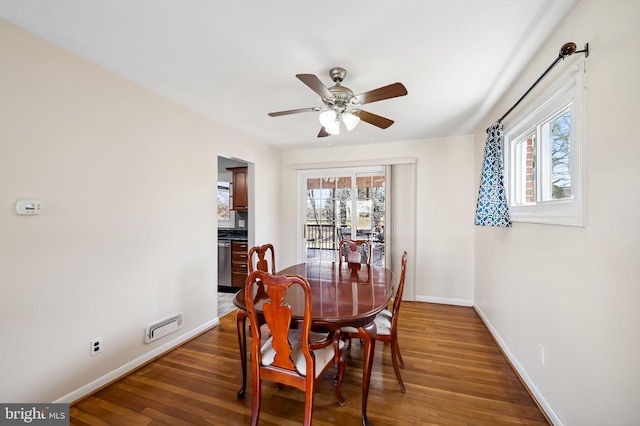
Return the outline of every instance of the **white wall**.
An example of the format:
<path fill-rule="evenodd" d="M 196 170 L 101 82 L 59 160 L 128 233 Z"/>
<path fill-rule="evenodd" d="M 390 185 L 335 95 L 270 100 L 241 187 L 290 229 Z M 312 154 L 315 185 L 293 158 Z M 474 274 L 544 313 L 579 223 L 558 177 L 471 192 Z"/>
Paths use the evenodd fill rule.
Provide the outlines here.
<path fill-rule="evenodd" d="M 174 343 L 217 322 L 216 203 L 217 154 L 236 157 L 254 163 L 256 209 L 275 218 L 280 196 L 280 153 L 232 132 L 85 61 L 0 21 L 0 118 L 0 290 L 0 342 L 0 402 L 46 402 L 78 396 L 106 375 L 121 372 Z M 183 329 L 149 345 L 142 343 L 145 325 L 179 312 L 184 313 Z M 40 216 L 25 217 L 15 214 L 15 201 L 26 196 L 41 200 L 45 209 Z M 278 225 L 255 228 L 255 240 L 279 242 Z M 103 354 L 90 358 L 89 341 L 99 336 L 103 339 Z"/>
<path fill-rule="evenodd" d="M 283 241 L 296 242 L 297 223 L 296 210 L 296 168 L 322 163 L 334 163 L 336 167 L 371 160 L 380 160 L 380 164 L 385 164 L 385 159 L 416 158 L 417 216 L 416 237 L 417 243 L 416 252 L 409 254 L 415 268 L 415 298 L 422 301 L 433 300 L 457 304 L 473 304 L 473 217 L 477 192 L 474 182 L 473 136 L 461 136 L 457 137 L 346 147 L 333 147 L 283 152 L 282 194 L 290 194 L 282 200 L 283 223 Z M 280 256 L 289 264 L 296 262 L 296 244 L 290 244 L 278 251 Z M 340 145 L 338 136 L 333 145 Z"/>
<path fill-rule="evenodd" d="M 589 41 L 591 54 L 587 60 L 585 175 L 587 225 L 583 228 L 517 223 L 510 229 L 477 228 L 475 232 L 475 298 L 477 306 L 546 404 L 555 423 L 570 425 L 640 425 L 640 308 L 640 196 L 637 189 L 640 184 L 638 123 L 640 94 L 638 44 L 640 40 L 640 1 L 606 1 L 582 0 L 560 29 L 534 57 L 531 64 L 476 135 L 476 178 L 482 161 L 486 126 L 510 107 L 552 61 L 563 43 L 573 40 L 580 48 Z M 570 64 L 562 62 L 545 81 L 545 87 Z M 538 362 L 537 347 L 540 342 L 545 349 L 545 365 Z M 545 89 L 541 86 L 531 93 L 529 101 Z"/>

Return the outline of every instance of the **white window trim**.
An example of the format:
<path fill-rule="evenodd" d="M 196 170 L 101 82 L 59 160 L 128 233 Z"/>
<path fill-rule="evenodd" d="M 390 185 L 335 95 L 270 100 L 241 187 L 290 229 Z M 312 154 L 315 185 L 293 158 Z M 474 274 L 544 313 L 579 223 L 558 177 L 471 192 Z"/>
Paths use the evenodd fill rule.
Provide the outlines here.
<path fill-rule="evenodd" d="M 235 211 L 230 211 L 230 215 L 229 219 L 218 219 L 218 228 L 223 229 L 234 229 L 235 227 Z"/>
<path fill-rule="evenodd" d="M 235 211 L 231 209 L 232 205 L 232 201 L 230 196 L 230 211 L 229 218 L 227 219 L 222 219 L 218 218 L 217 222 L 218 228 L 225 229 L 230 229 L 235 228 Z M 232 187 L 232 183 L 230 183 L 229 191 L 231 195 Z"/>
<path fill-rule="evenodd" d="M 580 59 L 577 63 L 573 64 L 559 81 L 543 94 L 522 114 L 516 117 L 512 122 L 513 124 L 505 128 L 504 136 L 505 170 L 505 182 L 508 196 L 510 217 L 513 222 L 524 222 L 585 227 L 583 201 L 583 182 L 584 168 L 582 154 L 584 149 L 585 137 L 583 129 L 585 80 L 584 76 L 585 70 L 584 59 Z M 515 205 L 511 202 L 517 189 L 515 175 L 512 171 L 515 160 L 515 154 L 512 149 L 512 141 L 529 132 L 533 132 L 537 125 L 571 102 L 573 102 L 572 119 L 572 139 L 571 143 L 572 159 L 572 185 L 573 195 L 572 199 L 541 202 L 531 205 Z"/>

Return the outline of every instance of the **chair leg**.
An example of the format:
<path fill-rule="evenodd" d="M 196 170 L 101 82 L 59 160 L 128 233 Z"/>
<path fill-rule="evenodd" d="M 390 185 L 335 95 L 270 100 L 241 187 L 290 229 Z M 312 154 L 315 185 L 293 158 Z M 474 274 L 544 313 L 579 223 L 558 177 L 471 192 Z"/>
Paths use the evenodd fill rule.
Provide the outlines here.
<path fill-rule="evenodd" d="M 304 417 L 304 421 L 303 426 L 311 426 L 312 422 L 313 405 L 314 395 L 314 382 L 309 386 L 307 386 L 305 398 Z"/>
<path fill-rule="evenodd" d="M 253 389 L 252 407 L 251 422 L 251 426 L 258 426 L 259 416 L 261 401 L 261 378 L 254 378 Z"/>
<path fill-rule="evenodd" d="M 338 371 L 336 387 L 336 393 L 338 401 L 340 406 L 344 406 L 346 402 L 345 398 L 341 393 L 341 387 L 344 375 L 345 367 L 345 361 L 344 354 L 341 354 L 340 359 L 338 363 Z"/>
<path fill-rule="evenodd" d="M 398 349 L 397 340 L 393 340 L 391 343 L 392 361 L 393 366 L 397 380 L 403 393 L 406 391 L 400 372 L 398 364 L 399 353 Z"/>
<path fill-rule="evenodd" d="M 397 337 L 394 341 L 396 348 L 396 352 L 398 359 L 400 367 L 404 368 L 405 366 L 405 364 L 403 360 L 399 349 L 399 345 L 397 339 Z"/>
<path fill-rule="evenodd" d="M 247 364 L 246 341 L 246 319 L 247 317 L 245 312 L 239 309 L 237 313 L 237 330 L 240 354 L 242 371 L 242 385 L 241 389 L 237 393 L 237 397 L 242 400 L 245 396 L 246 391 L 247 371 Z"/>

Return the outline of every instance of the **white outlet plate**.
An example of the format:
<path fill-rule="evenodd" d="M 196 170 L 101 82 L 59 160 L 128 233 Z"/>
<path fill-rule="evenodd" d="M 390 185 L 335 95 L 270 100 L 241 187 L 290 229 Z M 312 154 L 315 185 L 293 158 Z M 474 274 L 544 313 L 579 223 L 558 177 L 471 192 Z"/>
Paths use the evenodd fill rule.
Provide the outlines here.
<path fill-rule="evenodd" d="M 97 338 L 90 341 L 90 354 L 91 356 L 95 356 L 102 352 L 102 348 L 103 348 L 102 344 L 102 340 L 101 338 Z"/>

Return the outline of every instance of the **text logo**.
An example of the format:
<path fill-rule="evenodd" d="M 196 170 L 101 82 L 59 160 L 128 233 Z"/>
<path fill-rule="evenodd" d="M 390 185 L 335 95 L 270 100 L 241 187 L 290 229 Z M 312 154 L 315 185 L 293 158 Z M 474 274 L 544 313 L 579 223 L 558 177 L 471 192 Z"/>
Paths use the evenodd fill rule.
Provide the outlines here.
<path fill-rule="evenodd" d="M 11 425 L 27 425 L 50 426 L 69 426 L 69 404 L 25 404 L 13 403 L 11 404 L 0 404 L 0 426 Z"/>

